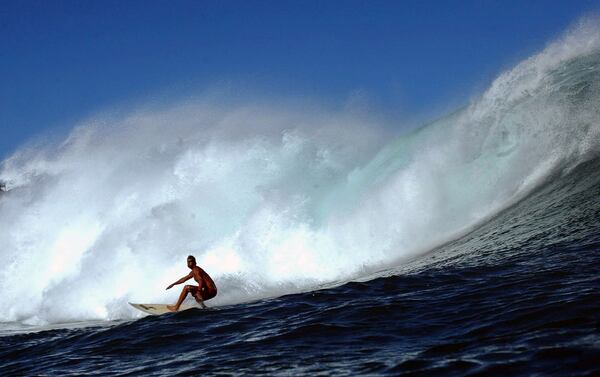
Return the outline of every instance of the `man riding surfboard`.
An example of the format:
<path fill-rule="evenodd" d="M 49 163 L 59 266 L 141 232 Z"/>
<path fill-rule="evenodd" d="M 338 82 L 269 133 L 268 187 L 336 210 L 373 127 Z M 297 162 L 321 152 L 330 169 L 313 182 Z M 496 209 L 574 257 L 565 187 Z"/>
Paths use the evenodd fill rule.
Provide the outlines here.
<path fill-rule="evenodd" d="M 167 290 L 171 288 L 175 285 L 180 284 L 192 278 L 198 283 L 198 287 L 191 285 L 186 285 L 182 290 L 177 303 L 174 305 L 168 305 L 167 308 L 172 311 L 178 311 L 178 310 L 189 292 L 203 308 L 205 308 L 204 301 L 208 300 L 216 296 L 217 292 L 217 289 L 215 284 L 211 277 L 201 268 L 196 265 L 196 260 L 194 256 L 190 255 L 187 258 L 187 265 L 191 270 L 191 272 L 177 281 L 173 283 L 166 288 Z"/>

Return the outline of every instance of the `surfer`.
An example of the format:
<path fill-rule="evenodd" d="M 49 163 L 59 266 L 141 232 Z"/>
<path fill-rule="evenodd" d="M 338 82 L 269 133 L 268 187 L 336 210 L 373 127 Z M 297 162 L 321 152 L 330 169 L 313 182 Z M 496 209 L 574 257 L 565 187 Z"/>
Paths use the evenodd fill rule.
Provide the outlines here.
<path fill-rule="evenodd" d="M 178 311 L 182 303 L 188 294 L 191 293 L 198 303 L 204 308 L 206 307 L 203 301 L 208 300 L 216 296 L 217 292 L 217 289 L 215 284 L 211 277 L 201 268 L 196 265 L 196 260 L 194 256 L 190 255 L 187 258 L 187 265 L 191 270 L 191 272 L 177 281 L 173 283 L 166 288 L 167 290 L 171 288 L 175 285 L 180 284 L 192 278 L 198 283 L 198 287 L 191 285 L 186 285 L 183 289 L 177 303 L 174 305 L 168 305 L 167 308 L 172 311 Z"/>

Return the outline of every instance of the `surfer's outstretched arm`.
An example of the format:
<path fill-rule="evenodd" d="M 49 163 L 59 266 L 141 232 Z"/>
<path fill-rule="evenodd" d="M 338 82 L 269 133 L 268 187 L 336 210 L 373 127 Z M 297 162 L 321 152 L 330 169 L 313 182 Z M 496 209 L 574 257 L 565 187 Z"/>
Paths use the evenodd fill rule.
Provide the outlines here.
<path fill-rule="evenodd" d="M 192 278 L 193 277 L 193 273 L 191 271 L 191 273 L 184 277 L 183 277 L 177 281 L 171 284 L 166 288 L 167 290 L 171 288 L 175 285 L 176 285 L 180 284 Z"/>

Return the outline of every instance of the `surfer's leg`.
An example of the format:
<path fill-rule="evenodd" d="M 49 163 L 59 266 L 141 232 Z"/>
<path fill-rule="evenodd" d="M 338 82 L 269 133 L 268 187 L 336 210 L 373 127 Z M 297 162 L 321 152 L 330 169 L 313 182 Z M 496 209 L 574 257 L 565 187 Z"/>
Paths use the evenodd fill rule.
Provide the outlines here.
<path fill-rule="evenodd" d="M 193 296 L 197 302 L 198 303 L 200 304 L 201 308 L 206 308 L 206 306 L 203 301 L 204 301 L 203 298 L 202 292 L 204 291 L 196 287 L 194 288 L 196 288 L 192 293 Z"/>
<path fill-rule="evenodd" d="M 167 308 L 172 311 L 178 311 L 182 303 L 189 292 L 195 287 L 188 285 L 186 285 L 182 290 L 177 303 L 175 304 L 177 305 L 168 305 Z"/>
<path fill-rule="evenodd" d="M 212 289 L 206 286 L 205 286 L 201 289 L 194 293 L 194 297 L 195 297 L 197 302 L 199 302 L 202 306 L 206 306 L 202 302 L 213 298 L 216 296 L 216 289 Z"/>
<path fill-rule="evenodd" d="M 206 290 L 202 292 L 202 296 L 204 300 L 208 300 L 214 298 L 216 295 L 218 290 L 214 289 L 207 288 Z"/>

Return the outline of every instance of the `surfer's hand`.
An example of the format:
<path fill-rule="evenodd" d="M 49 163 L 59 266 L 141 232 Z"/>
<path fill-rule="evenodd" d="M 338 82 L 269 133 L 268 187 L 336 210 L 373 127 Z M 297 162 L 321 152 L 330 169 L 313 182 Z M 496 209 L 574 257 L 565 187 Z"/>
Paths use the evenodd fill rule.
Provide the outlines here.
<path fill-rule="evenodd" d="M 166 289 L 167 290 L 173 287 L 175 285 L 173 284 L 169 285 Z"/>

